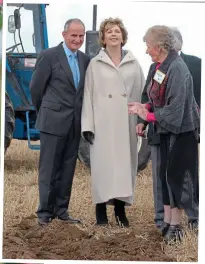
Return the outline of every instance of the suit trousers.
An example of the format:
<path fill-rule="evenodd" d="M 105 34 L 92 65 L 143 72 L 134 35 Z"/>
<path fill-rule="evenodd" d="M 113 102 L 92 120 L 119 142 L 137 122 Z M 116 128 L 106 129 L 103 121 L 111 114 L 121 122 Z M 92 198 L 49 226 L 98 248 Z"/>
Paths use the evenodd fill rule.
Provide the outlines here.
<path fill-rule="evenodd" d="M 76 134 L 74 120 L 67 136 L 62 136 L 62 137 L 42 132 L 40 132 L 40 137 L 41 145 L 40 149 L 39 172 L 39 198 L 40 202 L 37 214 L 39 218 L 44 217 L 49 217 L 53 218 L 57 216 L 60 217 L 64 217 L 68 215 L 67 211 L 69 204 L 74 174 L 78 154 L 78 150 L 80 138 L 80 132 L 77 133 Z"/>
<path fill-rule="evenodd" d="M 162 224 L 164 217 L 164 209 L 162 193 L 162 185 L 160 177 L 159 178 L 160 172 L 160 145 L 151 145 L 151 153 L 152 167 L 153 187 L 154 207 L 154 215 L 155 213 L 154 219 L 156 226 L 160 226 Z"/>

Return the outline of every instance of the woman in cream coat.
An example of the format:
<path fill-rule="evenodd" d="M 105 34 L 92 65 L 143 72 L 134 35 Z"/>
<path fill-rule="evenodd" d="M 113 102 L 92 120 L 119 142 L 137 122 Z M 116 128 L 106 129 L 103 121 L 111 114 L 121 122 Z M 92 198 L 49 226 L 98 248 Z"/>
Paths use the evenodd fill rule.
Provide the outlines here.
<path fill-rule="evenodd" d="M 125 205 L 132 205 L 134 197 L 135 182 L 137 171 L 137 141 L 136 128 L 137 120 L 136 116 L 128 116 L 128 102 L 140 101 L 144 83 L 144 76 L 141 68 L 138 62 L 131 52 L 121 49 L 127 43 L 127 32 L 121 20 L 110 18 L 103 21 L 100 26 L 99 35 L 101 45 L 104 49 L 95 57 L 91 61 L 86 72 L 84 98 L 82 112 L 82 135 L 90 144 L 91 180 L 92 178 L 92 199 L 96 207 L 96 216 L 97 224 L 101 225 L 108 224 L 108 220 L 106 210 L 106 204 L 113 204 L 117 223 L 124 226 L 129 226 L 129 222 L 125 213 Z"/>

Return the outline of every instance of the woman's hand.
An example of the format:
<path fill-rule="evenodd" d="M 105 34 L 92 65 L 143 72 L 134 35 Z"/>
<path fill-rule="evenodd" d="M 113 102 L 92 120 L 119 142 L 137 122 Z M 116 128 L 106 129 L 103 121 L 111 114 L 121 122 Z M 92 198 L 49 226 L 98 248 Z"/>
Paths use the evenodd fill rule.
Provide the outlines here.
<path fill-rule="evenodd" d="M 128 103 L 128 113 L 131 114 L 137 114 L 139 110 L 141 107 L 141 103 L 135 102 L 130 102 L 132 103 Z"/>
<path fill-rule="evenodd" d="M 146 108 L 142 108 L 140 109 L 139 109 L 137 113 L 140 118 L 146 121 L 147 121 L 147 115 L 149 112 Z"/>
<path fill-rule="evenodd" d="M 146 108 L 146 104 L 142 104 L 138 102 L 130 102 L 129 101 L 128 106 L 133 106 Z"/>
<path fill-rule="evenodd" d="M 133 103 L 128 103 L 128 113 L 131 114 L 136 114 L 141 118 L 146 121 L 147 119 L 147 115 L 149 112 L 146 108 L 146 104 L 136 103 L 138 102 L 131 102 Z"/>
<path fill-rule="evenodd" d="M 145 137 L 145 125 L 142 123 L 138 124 L 136 126 L 136 133 L 138 136 Z"/>

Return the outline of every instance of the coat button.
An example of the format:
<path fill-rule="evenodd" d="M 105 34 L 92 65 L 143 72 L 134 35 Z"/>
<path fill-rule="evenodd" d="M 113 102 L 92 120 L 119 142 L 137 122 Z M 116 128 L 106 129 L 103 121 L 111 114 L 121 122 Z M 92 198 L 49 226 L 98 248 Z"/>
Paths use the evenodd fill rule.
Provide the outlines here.
<path fill-rule="evenodd" d="M 112 95 L 110 93 L 108 97 L 111 98 L 112 98 Z"/>
<path fill-rule="evenodd" d="M 124 94 L 121 96 L 125 97 L 128 95 Z"/>

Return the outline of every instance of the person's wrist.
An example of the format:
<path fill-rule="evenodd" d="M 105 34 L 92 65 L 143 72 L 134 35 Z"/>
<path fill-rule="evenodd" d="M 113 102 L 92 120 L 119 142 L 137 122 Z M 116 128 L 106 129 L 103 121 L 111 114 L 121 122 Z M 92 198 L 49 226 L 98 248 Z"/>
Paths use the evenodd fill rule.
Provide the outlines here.
<path fill-rule="evenodd" d="M 154 113 L 148 112 L 146 118 L 147 122 L 155 122 L 156 121 L 156 117 L 155 117 Z"/>
<path fill-rule="evenodd" d="M 148 103 L 146 103 L 145 106 L 145 108 L 149 111 L 151 107 L 152 106 Z"/>

